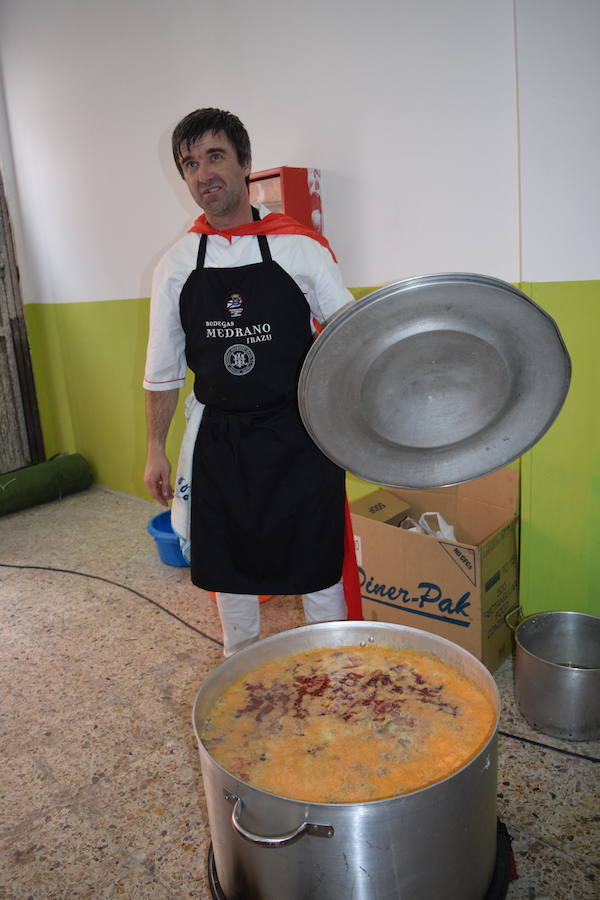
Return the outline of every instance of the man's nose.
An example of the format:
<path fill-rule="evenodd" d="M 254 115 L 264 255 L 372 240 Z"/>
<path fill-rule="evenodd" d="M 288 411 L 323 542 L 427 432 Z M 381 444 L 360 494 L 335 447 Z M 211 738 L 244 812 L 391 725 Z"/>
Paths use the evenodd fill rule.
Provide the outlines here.
<path fill-rule="evenodd" d="M 197 176 L 198 180 L 204 183 L 209 181 L 211 176 L 210 166 L 207 162 L 202 160 L 198 162 L 198 167 L 196 171 Z"/>

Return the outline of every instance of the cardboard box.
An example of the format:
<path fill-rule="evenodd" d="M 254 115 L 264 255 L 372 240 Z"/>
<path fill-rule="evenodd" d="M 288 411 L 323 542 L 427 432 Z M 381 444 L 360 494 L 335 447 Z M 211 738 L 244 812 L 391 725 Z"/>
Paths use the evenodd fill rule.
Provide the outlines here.
<path fill-rule="evenodd" d="M 409 513 L 410 506 L 398 496 L 389 490 L 380 489 L 352 503 L 352 512 L 369 520 L 381 522 L 395 526 L 399 526 Z"/>
<path fill-rule="evenodd" d="M 359 510 L 375 498 L 379 491 L 351 504 L 351 510 L 360 580 L 364 620 L 387 621 L 424 629 L 457 643 L 477 656 L 493 672 L 512 649 L 512 633 L 504 619 L 505 614 L 518 605 L 517 515 L 518 473 L 515 469 L 503 469 L 481 479 L 454 487 L 423 491 L 387 490 L 409 506 L 408 514 L 417 521 L 423 512 L 438 511 L 455 530 L 456 542 L 409 531 L 363 514 Z"/>

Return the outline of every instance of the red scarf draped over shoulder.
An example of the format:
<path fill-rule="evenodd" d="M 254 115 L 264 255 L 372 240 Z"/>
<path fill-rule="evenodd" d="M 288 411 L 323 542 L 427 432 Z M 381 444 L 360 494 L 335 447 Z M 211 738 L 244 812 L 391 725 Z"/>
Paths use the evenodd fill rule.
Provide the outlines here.
<path fill-rule="evenodd" d="M 207 222 L 205 213 L 198 217 L 189 231 L 202 234 L 223 236 L 231 242 L 233 236 L 292 234 L 307 236 L 318 242 L 329 251 L 334 261 L 338 262 L 326 238 L 288 216 L 280 213 L 270 213 L 262 219 L 246 223 L 242 225 L 221 231 L 215 229 Z"/>

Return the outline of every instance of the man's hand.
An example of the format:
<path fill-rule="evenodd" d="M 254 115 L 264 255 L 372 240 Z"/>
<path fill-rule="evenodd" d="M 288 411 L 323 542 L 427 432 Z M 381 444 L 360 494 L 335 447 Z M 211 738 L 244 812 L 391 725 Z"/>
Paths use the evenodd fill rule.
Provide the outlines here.
<path fill-rule="evenodd" d="M 174 497 L 174 492 L 170 482 L 171 466 L 169 460 L 163 452 L 156 450 L 150 450 L 148 454 L 146 466 L 144 474 L 144 481 L 148 490 L 152 497 L 162 505 L 167 507 L 169 501 Z"/>
<path fill-rule="evenodd" d="M 144 476 L 144 481 L 151 496 L 161 504 L 166 507 L 175 494 L 170 483 L 171 466 L 165 452 L 165 444 L 170 424 L 177 405 L 179 390 L 173 389 L 162 392 L 146 391 L 146 410 L 148 443 L 147 460 Z"/>

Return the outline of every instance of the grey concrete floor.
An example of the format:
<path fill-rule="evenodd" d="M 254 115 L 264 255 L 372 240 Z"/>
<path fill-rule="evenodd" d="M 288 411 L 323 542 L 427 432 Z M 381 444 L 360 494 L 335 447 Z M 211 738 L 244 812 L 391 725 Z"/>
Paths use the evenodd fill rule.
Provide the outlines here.
<path fill-rule="evenodd" d="M 0 897 L 10 900 L 65 900 L 69 898 L 126 898 L 130 900 L 210 900 L 205 861 L 210 841 L 198 753 L 191 724 L 192 701 L 205 676 L 222 660 L 219 619 L 208 595 L 190 586 L 188 569 L 163 565 L 145 528 L 159 508 L 151 503 L 93 486 L 89 491 L 0 518 L 0 624 L 2 683 L 0 702 L 2 773 L 0 792 Z M 514 706 L 511 658 L 495 673 L 503 701 L 499 746 L 498 813 L 512 835 L 518 878 L 509 886 L 509 900 L 599 900 L 600 786 L 599 771 L 600 743 L 567 743 L 533 732 Z M 263 635 L 304 624 L 297 598 L 273 598 L 262 605 Z"/>

